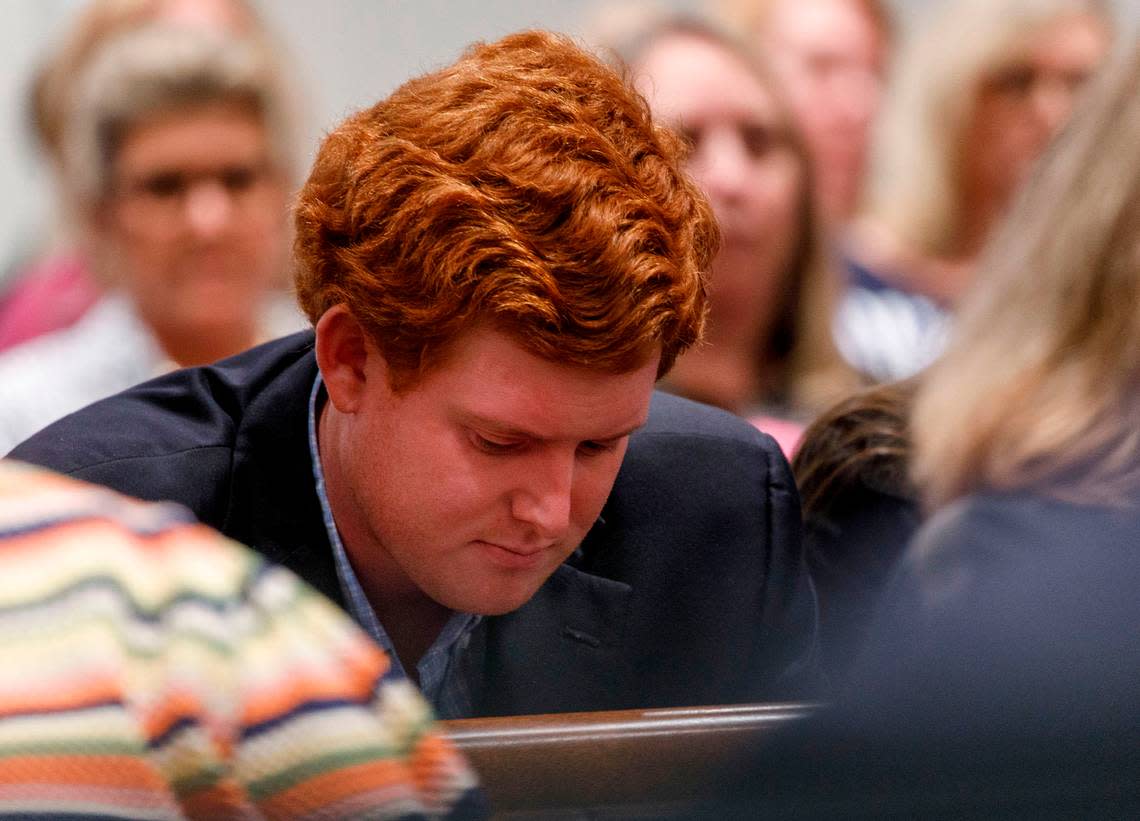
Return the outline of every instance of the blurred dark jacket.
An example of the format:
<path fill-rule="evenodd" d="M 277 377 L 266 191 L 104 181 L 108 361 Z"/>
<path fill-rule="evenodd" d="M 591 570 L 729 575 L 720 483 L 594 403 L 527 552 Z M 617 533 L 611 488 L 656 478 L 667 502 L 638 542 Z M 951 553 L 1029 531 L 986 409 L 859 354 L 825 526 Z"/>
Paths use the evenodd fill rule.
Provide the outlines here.
<path fill-rule="evenodd" d="M 891 583 L 845 697 L 810 725 L 797 727 L 775 748 L 761 751 L 756 770 L 765 772 L 764 786 L 745 788 L 749 810 L 765 809 L 779 817 L 910 818 L 1116 818 L 1140 816 L 1140 507 L 1124 510 L 1084 507 L 1027 494 L 1005 495 L 984 493 L 961 500 L 932 518 L 909 549 Z"/>

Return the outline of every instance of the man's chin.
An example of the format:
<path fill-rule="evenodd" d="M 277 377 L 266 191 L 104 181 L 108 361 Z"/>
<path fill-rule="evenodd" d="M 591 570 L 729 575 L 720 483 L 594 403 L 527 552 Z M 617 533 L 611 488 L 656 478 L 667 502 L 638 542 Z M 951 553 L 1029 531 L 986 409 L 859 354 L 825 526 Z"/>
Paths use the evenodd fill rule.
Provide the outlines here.
<path fill-rule="evenodd" d="M 488 591 L 481 593 L 474 593 L 467 591 L 460 595 L 446 597 L 446 601 L 441 597 L 437 599 L 454 611 L 471 613 L 486 616 L 499 616 L 515 611 L 531 600 L 541 586 L 540 583 L 518 590 Z"/>

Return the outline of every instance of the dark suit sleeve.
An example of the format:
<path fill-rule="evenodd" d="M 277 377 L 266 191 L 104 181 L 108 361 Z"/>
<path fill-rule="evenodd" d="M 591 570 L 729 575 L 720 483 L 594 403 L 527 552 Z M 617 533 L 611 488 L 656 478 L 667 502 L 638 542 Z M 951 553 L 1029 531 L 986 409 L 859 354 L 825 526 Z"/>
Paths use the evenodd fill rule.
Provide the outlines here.
<path fill-rule="evenodd" d="M 771 510 L 768 537 L 769 567 L 761 644 L 756 659 L 761 687 L 758 698 L 772 700 L 816 698 L 822 696 L 819 664 L 818 601 L 803 553 L 800 503 L 792 472 L 781 448 L 771 437 L 763 435 L 762 447 L 768 466 L 767 494 L 761 505 Z"/>

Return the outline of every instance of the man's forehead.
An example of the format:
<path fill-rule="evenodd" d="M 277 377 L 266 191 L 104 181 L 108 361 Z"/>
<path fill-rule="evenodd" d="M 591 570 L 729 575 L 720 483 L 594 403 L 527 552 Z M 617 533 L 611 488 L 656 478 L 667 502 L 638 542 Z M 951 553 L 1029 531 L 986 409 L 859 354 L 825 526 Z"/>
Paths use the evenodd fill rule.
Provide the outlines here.
<path fill-rule="evenodd" d="M 484 390 L 456 392 L 445 395 L 452 414 L 465 423 L 502 433 L 543 440 L 570 439 L 609 439 L 627 435 L 643 425 L 647 417 L 653 385 L 652 381 L 639 379 L 637 373 L 608 378 L 596 391 L 587 383 L 536 383 L 523 380 L 510 385 L 488 384 Z"/>

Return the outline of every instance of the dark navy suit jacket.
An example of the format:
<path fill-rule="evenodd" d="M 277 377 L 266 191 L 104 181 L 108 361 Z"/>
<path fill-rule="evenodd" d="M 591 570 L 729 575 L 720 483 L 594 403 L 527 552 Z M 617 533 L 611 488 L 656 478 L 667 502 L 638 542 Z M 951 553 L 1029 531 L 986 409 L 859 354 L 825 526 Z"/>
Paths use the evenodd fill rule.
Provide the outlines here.
<path fill-rule="evenodd" d="M 510 614 L 484 619 L 468 647 L 465 674 L 471 676 L 479 716 L 738 702 L 802 696 L 811 676 L 815 623 L 814 597 L 801 561 L 798 499 L 787 464 L 773 440 L 728 414 L 663 394 L 655 394 L 647 426 L 634 435 L 604 513 L 574 555 L 556 571 L 527 604 Z M 328 597 L 344 604 L 314 487 L 307 435 L 307 401 L 317 371 L 311 331 L 272 342 L 212 366 L 178 371 L 97 403 L 52 425 L 15 449 L 12 456 L 147 499 L 180 501 L 206 523 L 296 572 Z"/>

